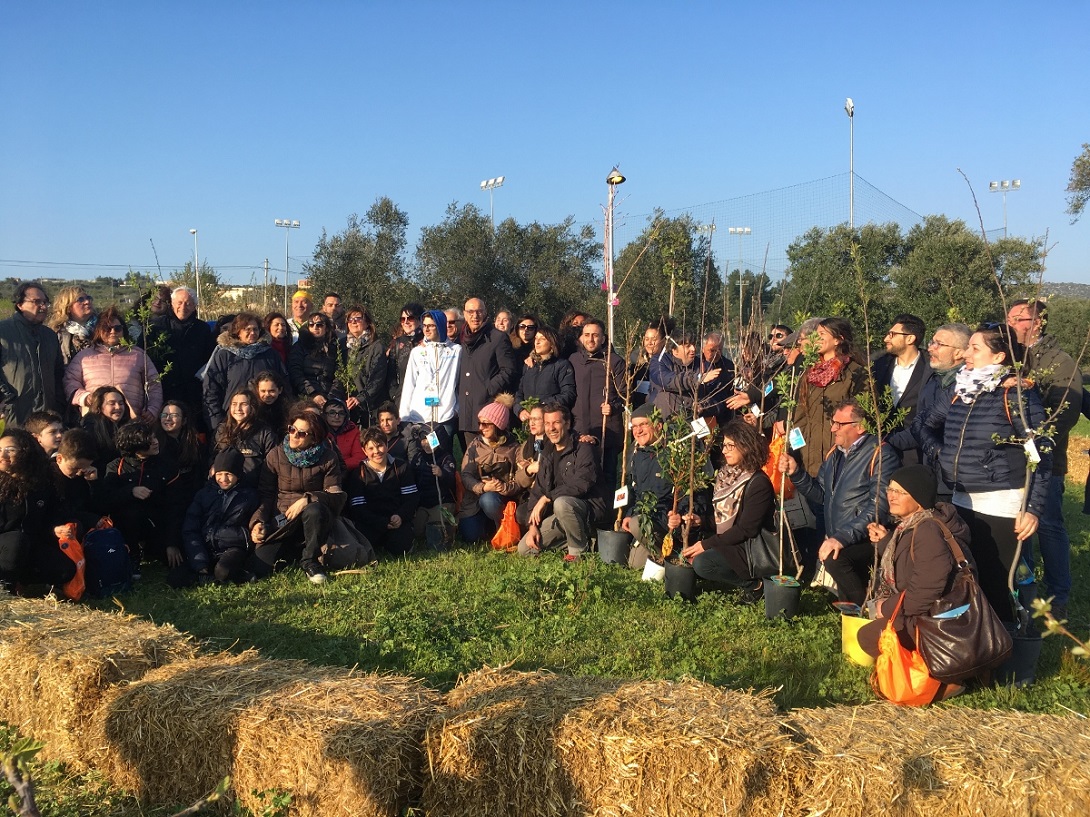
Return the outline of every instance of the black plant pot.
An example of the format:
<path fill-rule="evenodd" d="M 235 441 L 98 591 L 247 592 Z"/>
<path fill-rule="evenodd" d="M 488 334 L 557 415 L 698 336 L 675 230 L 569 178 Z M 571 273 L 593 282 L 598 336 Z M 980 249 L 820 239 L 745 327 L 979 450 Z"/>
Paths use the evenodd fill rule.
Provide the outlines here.
<path fill-rule="evenodd" d="M 791 619 L 797 614 L 801 595 L 801 585 L 792 576 L 775 576 L 765 580 L 763 584 L 766 619 L 774 619 L 780 617 Z"/>
<path fill-rule="evenodd" d="M 695 570 L 688 564 L 678 564 L 668 561 L 665 565 L 665 590 L 668 597 L 680 596 L 687 601 L 694 601 L 697 594 Z"/>
<path fill-rule="evenodd" d="M 995 670 L 995 679 L 998 684 L 1016 687 L 1030 686 L 1036 680 L 1036 670 L 1043 644 L 1042 636 L 1033 630 L 1032 626 L 1018 628 L 1013 624 L 1006 624 L 1007 628 L 1012 637 L 1013 650 L 1009 658 Z"/>
<path fill-rule="evenodd" d="M 600 559 L 605 564 L 617 564 L 627 566 L 632 542 L 632 535 L 626 531 L 604 530 L 599 529 L 597 537 L 597 545 Z"/>

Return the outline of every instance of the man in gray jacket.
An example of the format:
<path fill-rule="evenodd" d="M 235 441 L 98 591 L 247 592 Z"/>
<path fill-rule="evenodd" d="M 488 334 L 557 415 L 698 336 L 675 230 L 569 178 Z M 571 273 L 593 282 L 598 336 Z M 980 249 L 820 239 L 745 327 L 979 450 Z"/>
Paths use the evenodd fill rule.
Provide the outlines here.
<path fill-rule="evenodd" d="M 42 285 L 36 282 L 23 282 L 16 290 L 13 297 L 15 312 L 13 316 L 0 322 L 0 397 L 3 401 L 4 416 L 9 424 L 21 427 L 30 413 L 39 410 L 58 410 L 63 395 L 62 382 L 64 368 L 56 333 L 44 325 L 51 304 Z"/>

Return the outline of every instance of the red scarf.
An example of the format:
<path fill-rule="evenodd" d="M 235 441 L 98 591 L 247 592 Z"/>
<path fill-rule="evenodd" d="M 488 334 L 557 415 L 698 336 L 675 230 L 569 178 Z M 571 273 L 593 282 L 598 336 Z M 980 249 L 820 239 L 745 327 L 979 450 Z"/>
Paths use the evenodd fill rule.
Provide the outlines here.
<path fill-rule="evenodd" d="M 843 369 L 849 363 L 849 357 L 837 355 L 828 360 L 817 363 L 808 370 L 806 377 L 808 384 L 818 387 L 823 388 L 838 379 Z"/>

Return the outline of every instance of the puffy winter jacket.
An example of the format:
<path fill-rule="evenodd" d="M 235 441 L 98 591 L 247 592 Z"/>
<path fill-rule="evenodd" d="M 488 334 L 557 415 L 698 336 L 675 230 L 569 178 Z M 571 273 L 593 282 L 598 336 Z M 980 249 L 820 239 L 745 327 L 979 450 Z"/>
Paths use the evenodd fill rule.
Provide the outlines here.
<path fill-rule="evenodd" d="M 494 478 L 503 483 L 504 487 L 499 493 L 506 499 L 513 500 L 523 491 L 516 480 L 518 444 L 513 438 L 502 437 L 494 447 L 477 435 L 468 445 L 462 463 L 461 476 L 465 491 L 461 507 L 458 515 L 460 519 L 470 518 L 479 511 L 479 495 L 476 487 L 486 478 Z"/>
<path fill-rule="evenodd" d="M 576 400 L 576 386 L 574 370 L 568 360 L 551 357 L 532 366 L 523 365 L 514 410 L 517 417 L 521 412 L 523 399 L 530 397 L 537 398 L 542 404 L 556 402 L 571 410 Z"/>
<path fill-rule="evenodd" d="M 229 491 L 223 491 L 214 483 L 209 483 L 199 491 L 187 510 L 183 527 L 183 546 L 190 568 L 198 573 L 209 568 L 212 559 L 230 548 L 250 548 L 250 541 L 248 521 L 259 503 L 255 489 L 238 486 Z"/>
<path fill-rule="evenodd" d="M 88 405 L 92 392 L 99 387 L 109 385 L 118 388 L 124 395 L 129 405 L 138 417 L 145 413 L 157 418 L 163 403 L 163 393 L 156 367 L 144 351 L 138 347 L 108 347 L 102 344 L 96 344 L 77 353 L 66 369 L 64 379 L 65 392 L 72 404 L 78 406 L 85 415 L 88 411 Z"/>
<path fill-rule="evenodd" d="M 203 393 L 205 413 L 211 428 L 216 429 L 226 416 L 227 403 L 234 392 L 247 386 L 249 382 L 261 372 L 267 370 L 277 373 L 282 379 L 287 380 L 287 373 L 278 353 L 270 346 L 267 337 L 246 346 L 228 332 L 222 332 L 205 370 L 203 381 Z"/>
<path fill-rule="evenodd" d="M 601 478 L 601 471 L 598 461 L 598 450 L 596 446 L 580 443 L 576 434 L 569 434 L 563 450 L 559 451 L 547 439 L 542 453 L 541 464 L 537 479 L 528 496 L 527 505 L 532 508 L 543 495 L 554 501 L 559 497 L 566 496 L 585 500 L 590 504 L 592 522 L 605 523 L 607 514 L 606 489 Z"/>

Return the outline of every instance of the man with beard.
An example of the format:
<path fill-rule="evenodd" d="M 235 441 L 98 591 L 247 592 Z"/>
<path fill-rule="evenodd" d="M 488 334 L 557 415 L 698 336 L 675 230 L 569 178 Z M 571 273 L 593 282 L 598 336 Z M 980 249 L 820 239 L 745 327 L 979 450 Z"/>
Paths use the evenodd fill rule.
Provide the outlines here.
<path fill-rule="evenodd" d="M 927 413 L 937 404 L 944 401 L 948 403 L 952 397 L 956 374 L 964 367 L 965 355 L 972 330 L 965 324 L 953 323 L 937 327 L 927 347 L 929 364 L 934 374 L 922 387 L 918 401 L 916 416 L 911 424 L 911 431 L 919 448 L 922 429 Z M 939 500 L 949 503 L 953 489 L 944 482 L 938 457 L 929 457 L 918 448 L 919 457 L 935 472 Z"/>
<path fill-rule="evenodd" d="M 927 356 L 921 353 L 925 338 L 925 328 L 921 319 L 911 314 L 902 314 L 895 317 L 891 327 L 884 339 L 886 353 L 873 362 L 872 369 L 879 397 L 889 388 L 891 399 L 890 412 L 906 408 L 907 414 L 902 422 L 886 433 L 885 440 L 900 452 L 903 462 L 906 466 L 920 463 L 916 441 L 909 430 L 917 414 L 919 398 L 922 390 L 933 374 Z"/>

